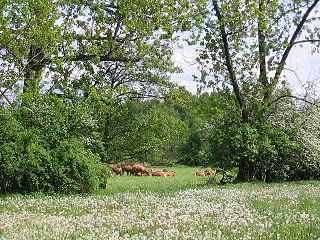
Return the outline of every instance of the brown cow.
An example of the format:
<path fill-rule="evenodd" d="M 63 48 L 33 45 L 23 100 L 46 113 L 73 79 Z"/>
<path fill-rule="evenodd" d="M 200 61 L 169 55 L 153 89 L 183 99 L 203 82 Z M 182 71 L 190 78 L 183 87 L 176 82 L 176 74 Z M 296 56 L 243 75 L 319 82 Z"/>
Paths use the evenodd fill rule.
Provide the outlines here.
<path fill-rule="evenodd" d="M 132 175 L 132 166 L 130 165 L 126 165 L 123 167 L 123 171 L 127 173 L 127 175 Z"/>
<path fill-rule="evenodd" d="M 216 169 L 208 168 L 204 170 L 206 171 L 205 172 L 207 176 L 209 175 L 213 175 L 214 176 L 216 172 Z"/>
<path fill-rule="evenodd" d="M 132 168 L 134 171 L 147 172 L 147 170 L 144 166 L 138 165 L 133 165 Z"/>
<path fill-rule="evenodd" d="M 142 172 L 138 172 L 137 175 L 138 176 L 149 176 L 149 173 Z"/>
<path fill-rule="evenodd" d="M 164 171 L 160 170 L 152 170 L 151 173 L 152 176 L 166 176 Z"/>
<path fill-rule="evenodd" d="M 197 176 L 206 176 L 206 172 L 203 170 L 197 170 L 196 173 Z"/>
<path fill-rule="evenodd" d="M 168 176 L 175 176 L 176 174 L 176 172 L 172 170 L 167 170 L 169 171 L 165 171 L 165 175 Z"/>
<path fill-rule="evenodd" d="M 141 176 L 142 175 L 144 176 L 149 175 L 149 171 L 143 166 L 139 165 L 127 165 L 123 167 L 124 171 L 128 174 L 127 175 Z"/>
<path fill-rule="evenodd" d="M 122 175 L 123 173 L 122 168 L 117 167 L 117 165 L 115 164 L 109 164 L 109 166 L 113 171 L 114 172 L 118 175 Z"/>

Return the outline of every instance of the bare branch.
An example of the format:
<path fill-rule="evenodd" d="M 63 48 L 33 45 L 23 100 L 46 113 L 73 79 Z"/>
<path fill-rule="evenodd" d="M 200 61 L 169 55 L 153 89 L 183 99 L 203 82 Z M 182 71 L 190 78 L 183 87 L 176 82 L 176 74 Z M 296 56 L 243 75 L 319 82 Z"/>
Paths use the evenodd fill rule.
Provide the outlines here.
<path fill-rule="evenodd" d="M 307 39 L 305 40 L 303 40 L 297 41 L 293 43 L 294 45 L 298 44 L 309 43 L 315 43 L 319 42 L 320 44 L 320 39 L 308 39 L 310 40 Z"/>
<path fill-rule="evenodd" d="M 163 99 L 166 97 L 160 96 L 149 94 L 145 94 L 137 92 L 124 92 L 126 93 L 119 94 L 115 97 L 118 98 L 122 96 L 129 95 L 131 95 L 131 98 L 144 99 L 152 98 L 157 99 Z"/>
<path fill-rule="evenodd" d="M 303 98 L 289 94 L 284 94 L 286 95 L 282 95 L 278 97 L 274 100 L 268 103 L 268 105 L 269 107 L 280 100 L 284 98 L 291 98 L 301 101 L 311 104 L 311 105 L 315 105 L 317 102 L 318 101 L 312 102 L 310 101 L 304 98 Z"/>
<path fill-rule="evenodd" d="M 12 103 L 6 95 L 4 95 L 6 94 L 2 95 L 8 103 L 10 106 Z"/>
<path fill-rule="evenodd" d="M 304 84 L 303 83 L 297 74 L 294 70 L 288 68 L 284 68 L 284 70 L 286 70 L 292 72 L 298 80 L 303 87 L 305 88 Z"/>
<path fill-rule="evenodd" d="M 320 0 L 314 0 L 314 1 L 304 14 L 293 34 L 288 45 L 283 54 L 280 62 L 276 70 L 276 72 L 272 82 L 273 88 L 274 89 L 276 84 L 278 81 L 281 74 L 283 70 L 287 59 L 291 50 L 294 45 L 296 40 L 300 33 L 309 15 L 319 2 Z"/>

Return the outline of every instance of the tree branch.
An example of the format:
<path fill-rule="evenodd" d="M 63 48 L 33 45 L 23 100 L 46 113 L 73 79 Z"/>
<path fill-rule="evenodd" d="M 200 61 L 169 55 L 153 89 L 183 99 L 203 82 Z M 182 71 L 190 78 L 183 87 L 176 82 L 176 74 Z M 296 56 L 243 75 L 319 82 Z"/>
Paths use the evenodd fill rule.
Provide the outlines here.
<path fill-rule="evenodd" d="M 285 68 L 283 69 L 291 72 L 292 72 L 298 80 L 302 86 L 306 89 L 303 83 L 296 72 L 297 71 L 292 70 L 294 69 Z"/>
<path fill-rule="evenodd" d="M 164 96 L 160 96 L 149 94 L 145 94 L 137 92 L 127 92 L 119 94 L 115 97 L 117 98 L 128 95 L 131 95 L 132 98 L 141 99 L 147 99 L 151 98 L 156 99 L 165 99 L 165 97 Z"/>
<path fill-rule="evenodd" d="M 92 60 L 98 57 L 100 61 L 105 62 L 138 62 L 141 60 L 137 58 L 121 57 L 112 57 L 108 55 L 89 55 L 81 54 L 74 57 L 68 58 L 69 61 L 85 61 Z M 66 57 L 62 57 L 60 58 L 64 58 Z"/>
<path fill-rule="evenodd" d="M 320 44 L 320 39 L 308 39 L 310 40 L 307 39 L 303 40 L 297 41 L 293 43 L 294 45 L 298 44 L 307 43 L 314 43 L 319 42 Z"/>
<path fill-rule="evenodd" d="M 229 49 L 229 45 L 227 35 L 225 28 L 224 20 L 217 2 L 218 1 L 214 0 L 212 1 L 215 12 L 219 22 L 219 26 L 223 43 L 224 52 L 225 54 L 225 58 L 227 69 L 229 73 L 229 75 L 233 88 L 236 98 L 241 108 L 244 109 L 245 105 L 244 100 L 241 94 L 237 80 L 235 74 L 233 66 Z"/>
<path fill-rule="evenodd" d="M 297 100 L 305 102 L 313 105 L 317 103 L 309 101 L 304 98 L 300 98 L 300 97 L 288 94 L 284 94 L 286 95 L 282 95 L 278 97 L 274 100 L 268 103 L 269 108 L 272 104 L 273 104 L 277 102 L 283 98 L 293 98 Z"/>
<path fill-rule="evenodd" d="M 274 89 L 276 84 L 278 81 L 283 70 L 287 59 L 291 50 L 294 45 L 296 40 L 302 29 L 309 15 L 319 2 L 320 0 L 314 0 L 313 4 L 307 9 L 298 25 L 293 34 L 288 45 L 283 54 L 280 62 L 276 70 L 276 72 L 272 82 L 272 88 Z"/>

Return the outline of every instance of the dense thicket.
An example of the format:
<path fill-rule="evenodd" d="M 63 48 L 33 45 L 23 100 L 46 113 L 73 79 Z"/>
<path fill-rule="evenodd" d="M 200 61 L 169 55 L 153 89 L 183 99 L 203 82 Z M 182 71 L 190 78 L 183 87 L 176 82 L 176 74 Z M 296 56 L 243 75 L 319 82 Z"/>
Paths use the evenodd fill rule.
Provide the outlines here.
<path fill-rule="evenodd" d="M 163 102 L 154 100 L 147 101 L 135 100 L 125 102 L 115 115 L 110 126 L 110 133 L 112 137 L 108 142 L 108 146 L 106 150 L 109 162 L 118 162 L 120 161 L 132 163 L 137 162 L 146 162 L 156 164 L 171 164 L 176 162 L 181 158 L 179 149 L 185 144 L 189 133 L 187 124 L 180 118 L 175 110 Z"/>
<path fill-rule="evenodd" d="M 0 110 L 0 122 L 1 126 L 0 139 L 0 180 L 1 178 L 0 188 L 1 192 L 57 191 L 64 192 L 87 192 L 105 186 L 110 173 L 106 165 L 101 163 L 99 155 L 102 150 L 102 140 L 101 135 L 98 130 L 98 125 L 89 106 L 84 104 L 80 105 L 64 102 L 60 99 L 50 96 L 41 96 L 34 100 L 32 105 L 12 107 L 6 109 L 2 107 Z"/>

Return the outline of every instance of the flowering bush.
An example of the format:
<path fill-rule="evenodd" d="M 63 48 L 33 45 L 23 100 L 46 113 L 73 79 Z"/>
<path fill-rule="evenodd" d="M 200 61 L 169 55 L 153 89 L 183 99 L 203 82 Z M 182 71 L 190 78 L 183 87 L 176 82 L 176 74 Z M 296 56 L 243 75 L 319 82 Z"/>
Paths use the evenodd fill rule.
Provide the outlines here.
<path fill-rule="evenodd" d="M 224 110 L 204 127 L 201 134 L 203 144 L 202 149 L 205 154 L 204 163 L 214 165 L 226 170 L 232 170 L 245 167 L 250 168 L 248 179 L 272 182 L 290 180 L 320 179 L 320 106 L 314 105 L 302 104 L 298 105 L 289 98 L 280 101 L 271 106 L 268 110 L 268 115 L 262 116 L 251 116 L 251 122 L 242 125 L 238 121 L 240 112 L 235 111 L 236 107 L 229 109 L 228 106 L 232 106 L 232 102 L 229 105 L 224 102 L 217 106 Z M 238 166 L 241 158 L 249 159 L 250 166 Z"/>
<path fill-rule="evenodd" d="M 306 105 L 300 110 L 301 116 L 301 128 L 298 135 L 298 141 L 301 145 L 303 147 L 303 151 L 301 155 L 301 164 L 296 166 L 296 170 L 300 177 L 300 178 L 313 179 L 320 179 L 320 104 L 316 105 Z"/>

